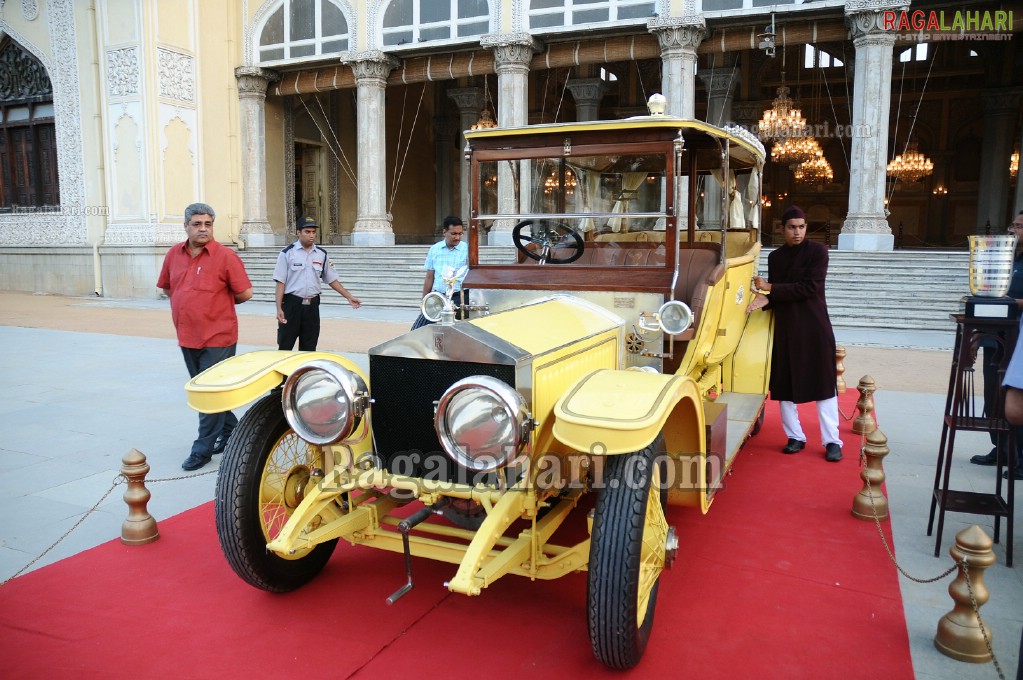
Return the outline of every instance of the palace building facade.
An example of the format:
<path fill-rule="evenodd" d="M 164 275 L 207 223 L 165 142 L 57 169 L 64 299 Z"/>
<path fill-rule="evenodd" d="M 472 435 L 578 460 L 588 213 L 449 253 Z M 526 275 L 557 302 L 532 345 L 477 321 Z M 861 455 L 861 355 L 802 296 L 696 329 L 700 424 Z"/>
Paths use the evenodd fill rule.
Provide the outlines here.
<path fill-rule="evenodd" d="M 1023 204 L 1023 182 L 1017 181 L 1023 95 L 1022 11 L 1000 2 L 959 3 L 898 0 L 767 2 L 759 0 L 50 0 L 0 0 L 0 289 L 155 298 L 155 277 L 167 247 L 183 238 L 183 207 L 204 200 L 217 210 L 216 238 L 240 248 L 279 246 L 293 239 L 297 216 L 314 215 L 324 244 L 381 246 L 433 242 L 445 214 L 469 215 L 463 130 L 493 121 L 502 126 L 643 115 L 649 94 L 664 93 L 668 114 L 765 131 L 766 122 L 799 135 L 772 137 L 761 202 L 766 226 L 791 202 L 805 207 L 814 236 L 842 249 L 963 248 L 970 233 L 1000 233 Z M 704 184 L 702 225 L 714 228 L 720 184 Z M 490 233 L 490 244 L 508 243 L 508 233 Z"/>

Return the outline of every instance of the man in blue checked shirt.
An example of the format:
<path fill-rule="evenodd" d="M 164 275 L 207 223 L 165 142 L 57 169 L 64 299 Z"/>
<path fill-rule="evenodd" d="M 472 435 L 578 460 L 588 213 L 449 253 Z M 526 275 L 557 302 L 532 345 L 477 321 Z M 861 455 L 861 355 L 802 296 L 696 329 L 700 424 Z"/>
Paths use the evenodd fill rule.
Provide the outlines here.
<path fill-rule="evenodd" d="M 468 264 L 468 246 L 463 240 L 463 221 L 457 216 L 447 216 L 443 222 L 443 240 L 433 245 L 428 252 L 424 266 L 426 272 L 422 292 L 423 297 L 432 292 L 439 292 L 446 295 L 447 289 L 443 278 L 445 270 L 449 267 L 455 271 Z M 457 280 L 454 285 L 454 293 L 451 301 L 456 307 L 462 303 L 461 294 L 461 280 Z M 412 330 L 431 323 L 421 313 L 412 326 Z"/>

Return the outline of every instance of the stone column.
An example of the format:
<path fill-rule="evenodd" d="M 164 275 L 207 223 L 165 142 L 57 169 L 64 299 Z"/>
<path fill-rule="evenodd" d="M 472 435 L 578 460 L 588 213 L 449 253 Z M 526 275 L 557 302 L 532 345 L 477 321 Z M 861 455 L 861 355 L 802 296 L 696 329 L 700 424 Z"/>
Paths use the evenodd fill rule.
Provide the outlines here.
<path fill-rule="evenodd" d="M 435 221 L 434 234 L 440 229 L 445 217 L 454 213 L 453 211 L 460 208 L 460 201 L 456 201 L 456 205 L 452 206 L 452 196 L 454 180 L 454 169 L 456 165 L 452 158 L 453 148 L 461 137 L 457 121 L 448 117 L 439 117 L 434 120 L 436 171 L 436 178 Z"/>
<path fill-rule="evenodd" d="M 690 15 L 682 17 L 655 18 L 648 21 L 647 25 L 648 31 L 657 37 L 661 48 L 662 68 L 662 93 L 667 99 L 666 115 L 684 118 L 695 118 L 695 77 L 697 58 L 696 50 L 708 33 L 703 15 Z"/>
<path fill-rule="evenodd" d="M 576 121 L 590 121 L 599 119 L 599 106 L 608 86 L 606 82 L 600 78 L 571 79 L 566 86 L 573 96 L 576 108 Z"/>
<path fill-rule="evenodd" d="M 661 50 L 662 66 L 662 93 L 667 100 L 665 115 L 691 119 L 695 117 L 695 78 L 697 58 L 696 49 L 708 33 L 703 15 L 690 15 L 682 17 L 651 18 L 647 23 L 648 32 L 653 33 L 658 39 Z M 688 227 L 689 194 L 687 180 L 678 182 L 676 197 L 677 228 L 681 231 Z M 683 167 L 683 174 L 689 171 Z"/>
<path fill-rule="evenodd" d="M 385 91 L 387 74 L 399 65 L 397 60 L 379 51 L 368 51 L 353 55 L 350 63 L 356 78 L 357 90 L 357 137 L 358 141 L 357 168 L 358 186 L 357 213 L 351 239 L 352 245 L 394 245 L 394 235 L 390 216 L 386 209 L 387 193 L 385 127 Z"/>
<path fill-rule="evenodd" d="M 864 130 L 867 135 L 855 134 L 851 142 L 849 201 L 847 216 L 839 236 L 838 247 L 844 250 L 882 251 L 894 249 L 894 237 L 887 221 L 887 211 L 884 204 L 889 133 L 892 57 L 896 33 L 883 28 L 883 12 L 904 10 L 910 5 L 906 0 L 850 0 L 845 7 L 846 21 L 850 28 L 855 48 L 854 83 L 852 124 L 854 130 Z"/>
<path fill-rule="evenodd" d="M 708 92 L 707 122 L 717 126 L 722 126 L 731 119 L 731 111 L 734 92 L 739 80 L 738 68 L 728 67 L 706 69 L 698 73 Z M 721 229 L 722 194 L 721 186 L 710 177 L 706 177 L 704 186 L 703 211 L 703 226 L 708 229 Z"/>
<path fill-rule="evenodd" d="M 239 99 L 240 131 L 242 159 L 242 222 L 239 238 L 247 246 L 266 246 L 283 245 L 284 236 L 276 237 L 268 220 L 266 193 L 265 101 L 268 84 L 279 79 L 279 75 L 273 71 L 257 67 L 240 67 L 235 69 Z"/>
<path fill-rule="evenodd" d="M 1008 171 L 1013 145 L 1014 128 L 1019 116 L 1020 89 L 987 90 L 981 93 L 984 110 L 984 125 L 980 174 L 978 192 L 978 205 L 976 233 L 984 233 L 985 225 L 990 223 L 992 234 L 1004 233 L 1011 218 L 1007 217 L 1009 193 L 1009 175 Z"/>
<path fill-rule="evenodd" d="M 449 89 L 447 93 L 450 98 L 455 101 L 459 112 L 459 130 L 463 132 L 471 128 L 479 118 L 482 109 L 485 105 L 483 89 L 476 87 Z M 464 153 L 460 153 L 460 161 L 461 167 L 459 193 L 459 214 L 467 226 L 470 219 L 471 179 L 468 159 L 466 159 Z M 459 133 L 460 148 L 464 149 L 466 142 L 463 134 Z"/>
<path fill-rule="evenodd" d="M 493 50 L 495 60 L 495 69 L 498 77 L 497 120 L 499 127 L 514 127 L 528 125 L 528 94 L 527 90 L 529 65 L 534 54 L 540 50 L 540 44 L 528 34 L 483 35 L 480 42 L 482 47 Z M 511 170 L 506 162 L 498 166 L 498 209 L 501 214 L 512 214 L 530 211 L 529 205 L 517 205 Z M 516 220 L 497 221 L 488 235 L 488 244 L 493 245 L 512 245 L 511 232 Z M 532 181 L 527 165 L 523 162 L 520 166 L 520 187 L 530 187 Z M 522 200 L 529 201 L 530 191 L 521 191 Z"/>

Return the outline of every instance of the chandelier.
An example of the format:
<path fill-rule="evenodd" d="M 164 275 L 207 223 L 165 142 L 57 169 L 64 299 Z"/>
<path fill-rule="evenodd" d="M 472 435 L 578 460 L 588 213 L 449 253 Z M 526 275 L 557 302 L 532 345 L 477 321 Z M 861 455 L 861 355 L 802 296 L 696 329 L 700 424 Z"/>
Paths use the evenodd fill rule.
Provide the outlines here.
<path fill-rule="evenodd" d="M 821 150 L 820 145 L 814 137 L 789 137 L 774 144 L 771 151 L 771 160 L 786 165 L 796 165 L 813 159 Z"/>
<path fill-rule="evenodd" d="M 887 166 L 887 174 L 899 180 L 909 183 L 913 183 L 933 173 L 933 162 L 917 150 L 917 142 L 910 142 L 904 154 L 897 155 Z"/>
<path fill-rule="evenodd" d="M 471 130 L 489 129 L 498 127 L 498 125 L 493 118 L 488 107 L 484 107 L 481 111 L 479 120 L 471 126 Z"/>
<path fill-rule="evenodd" d="M 789 96 L 790 89 L 783 85 L 777 88 L 777 97 L 773 100 L 772 108 L 766 110 L 758 124 L 758 136 L 761 141 L 778 141 L 790 138 L 804 137 L 806 128 L 806 122 L 802 117 L 802 112 L 794 106 L 793 100 Z"/>
<path fill-rule="evenodd" d="M 1011 178 L 1016 178 L 1018 173 L 1019 167 L 1019 161 L 1020 155 L 1018 151 L 1014 151 L 1010 158 L 1010 164 L 1009 171 Z"/>
<path fill-rule="evenodd" d="M 574 190 L 577 185 L 577 181 L 575 175 L 571 170 L 566 170 L 564 180 L 564 186 L 565 194 L 569 196 L 574 195 Z M 544 193 L 549 195 L 559 188 L 559 179 L 556 173 L 552 171 L 547 177 L 544 182 Z"/>
<path fill-rule="evenodd" d="M 820 184 L 833 181 L 833 170 L 829 163 L 824 156 L 822 151 L 818 149 L 812 159 L 798 164 L 793 171 L 794 175 L 794 179 L 797 183 L 808 184 Z"/>

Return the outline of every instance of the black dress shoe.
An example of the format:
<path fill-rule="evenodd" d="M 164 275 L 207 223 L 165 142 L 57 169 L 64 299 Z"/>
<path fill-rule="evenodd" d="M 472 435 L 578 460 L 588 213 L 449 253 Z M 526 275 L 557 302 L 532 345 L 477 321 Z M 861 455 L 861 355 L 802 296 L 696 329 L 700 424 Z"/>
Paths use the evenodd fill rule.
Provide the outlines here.
<path fill-rule="evenodd" d="M 217 455 L 222 453 L 226 449 L 227 441 L 222 437 L 218 437 L 214 445 L 212 452 L 213 455 Z"/>
<path fill-rule="evenodd" d="M 188 471 L 193 471 L 202 468 L 211 461 L 212 457 L 206 457 L 195 454 L 191 454 L 182 464 L 182 469 Z"/>
<path fill-rule="evenodd" d="M 782 449 L 782 453 L 789 454 L 797 453 L 805 448 L 805 441 L 789 438 L 786 445 Z"/>
<path fill-rule="evenodd" d="M 825 459 L 829 462 L 839 462 L 842 458 L 841 446 L 836 443 L 829 443 L 825 449 Z"/>
<path fill-rule="evenodd" d="M 1015 470 L 1014 480 L 1018 480 L 1023 479 L 1023 470 L 1018 463 Z M 1007 469 L 1003 471 L 1002 476 L 1005 479 L 1009 479 L 1008 475 L 1009 471 Z"/>
<path fill-rule="evenodd" d="M 993 466 L 997 464 L 997 454 L 996 449 L 993 448 L 988 454 L 980 454 L 972 456 L 970 460 L 972 464 L 987 466 Z"/>

